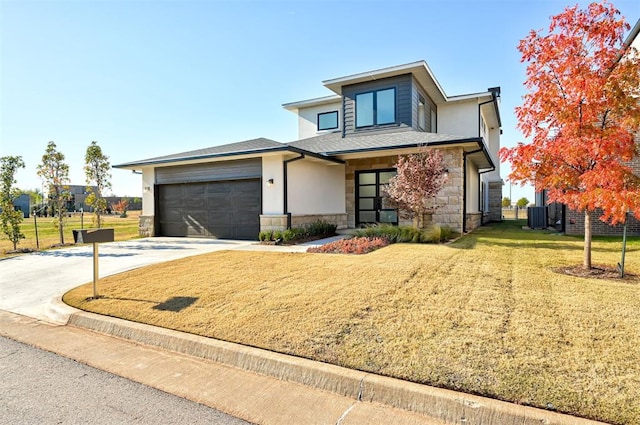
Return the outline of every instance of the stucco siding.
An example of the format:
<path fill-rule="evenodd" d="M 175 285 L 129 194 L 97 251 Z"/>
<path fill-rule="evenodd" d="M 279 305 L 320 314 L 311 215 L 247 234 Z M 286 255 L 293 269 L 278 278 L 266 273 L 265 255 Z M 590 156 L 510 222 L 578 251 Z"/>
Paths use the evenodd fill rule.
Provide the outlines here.
<path fill-rule="evenodd" d="M 262 208 L 263 214 L 283 214 L 284 202 L 284 194 L 283 189 L 284 185 L 283 158 L 282 154 L 275 156 L 266 156 L 262 158 L 262 171 L 263 175 L 262 184 Z M 269 179 L 273 179 L 273 184 L 269 183 Z"/>
<path fill-rule="evenodd" d="M 443 104 L 438 107 L 438 133 L 458 135 L 464 137 L 478 137 L 479 132 L 478 111 L 478 104 L 475 99 L 467 102 L 457 102 L 449 104 Z"/>
<path fill-rule="evenodd" d="M 316 136 L 324 133 L 334 131 L 341 131 L 342 115 L 342 101 L 340 99 L 334 103 L 298 109 L 298 138 L 303 139 Z M 321 131 L 317 131 L 317 119 L 319 113 L 327 112 L 331 112 L 333 111 L 338 111 L 338 129 L 333 130 Z"/>
<path fill-rule="evenodd" d="M 345 213 L 345 166 L 341 164 L 334 164 L 321 161 L 301 160 L 288 164 L 288 212 L 295 214 L 336 214 Z"/>

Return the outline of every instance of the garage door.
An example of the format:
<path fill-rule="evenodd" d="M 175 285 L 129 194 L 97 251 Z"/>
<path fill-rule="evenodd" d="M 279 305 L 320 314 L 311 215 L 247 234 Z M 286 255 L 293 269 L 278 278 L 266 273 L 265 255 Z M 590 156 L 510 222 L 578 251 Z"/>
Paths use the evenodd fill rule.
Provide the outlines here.
<path fill-rule="evenodd" d="M 259 217 L 261 210 L 261 185 L 259 179 L 174 184 L 166 184 L 157 186 L 158 195 L 158 225 L 159 234 L 163 236 L 176 236 L 221 238 L 228 239 L 257 239 L 259 231 Z"/>

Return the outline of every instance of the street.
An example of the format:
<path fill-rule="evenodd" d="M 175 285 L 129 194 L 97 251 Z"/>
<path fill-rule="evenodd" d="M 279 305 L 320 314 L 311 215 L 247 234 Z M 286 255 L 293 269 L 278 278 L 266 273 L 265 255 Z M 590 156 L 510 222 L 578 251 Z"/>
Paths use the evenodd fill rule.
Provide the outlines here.
<path fill-rule="evenodd" d="M 87 424 L 194 424 L 198 423 L 230 425 L 239 425 L 248 423 L 205 406 L 146 386 L 85 365 L 69 359 L 0 336 L 0 423 L 16 424 Z"/>

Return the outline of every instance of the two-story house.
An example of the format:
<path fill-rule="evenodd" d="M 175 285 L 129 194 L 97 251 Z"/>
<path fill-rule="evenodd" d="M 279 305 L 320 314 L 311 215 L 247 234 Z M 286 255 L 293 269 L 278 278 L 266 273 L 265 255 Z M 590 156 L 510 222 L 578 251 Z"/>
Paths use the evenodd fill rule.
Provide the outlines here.
<path fill-rule="evenodd" d="M 285 109 L 297 114 L 299 139 L 288 144 L 262 138 L 122 164 L 115 167 L 142 172 L 143 210 L 140 220 L 140 235 L 185 236 L 256 239 L 259 231 L 299 226 L 320 219 L 334 222 L 340 228 L 353 228 L 374 223 L 402 224 L 399 214 L 384 201 L 383 187 L 395 174 L 394 166 L 399 155 L 437 147 L 444 155 L 448 174 L 447 183 L 435 200 L 437 207 L 431 221 L 462 232 L 471 231 L 485 222 L 501 220 L 502 189 L 497 152 L 500 146 L 501 123 L 499 110 L 500 88 L 496 87 L 483 92 L 456 96 L 447 96 L 426 63 L 421 61 L 323 81 L 324 86 L 334 93 L 325 97 L 284 104 Z"/>

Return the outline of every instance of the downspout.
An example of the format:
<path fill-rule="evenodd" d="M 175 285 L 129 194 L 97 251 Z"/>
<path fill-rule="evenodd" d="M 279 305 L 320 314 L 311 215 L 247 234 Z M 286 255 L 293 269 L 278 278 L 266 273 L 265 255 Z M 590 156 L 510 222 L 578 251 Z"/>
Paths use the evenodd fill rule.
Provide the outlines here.
<path fill-rule="evenodd" d="M 287 215 L 287 229 L 291 229 L 291 215 L 288 211 L 288 164 L 305 158 L 305 154 L 300 154 L 300 156 L 283 161 L 283 206 L 283 213 Z"/>

